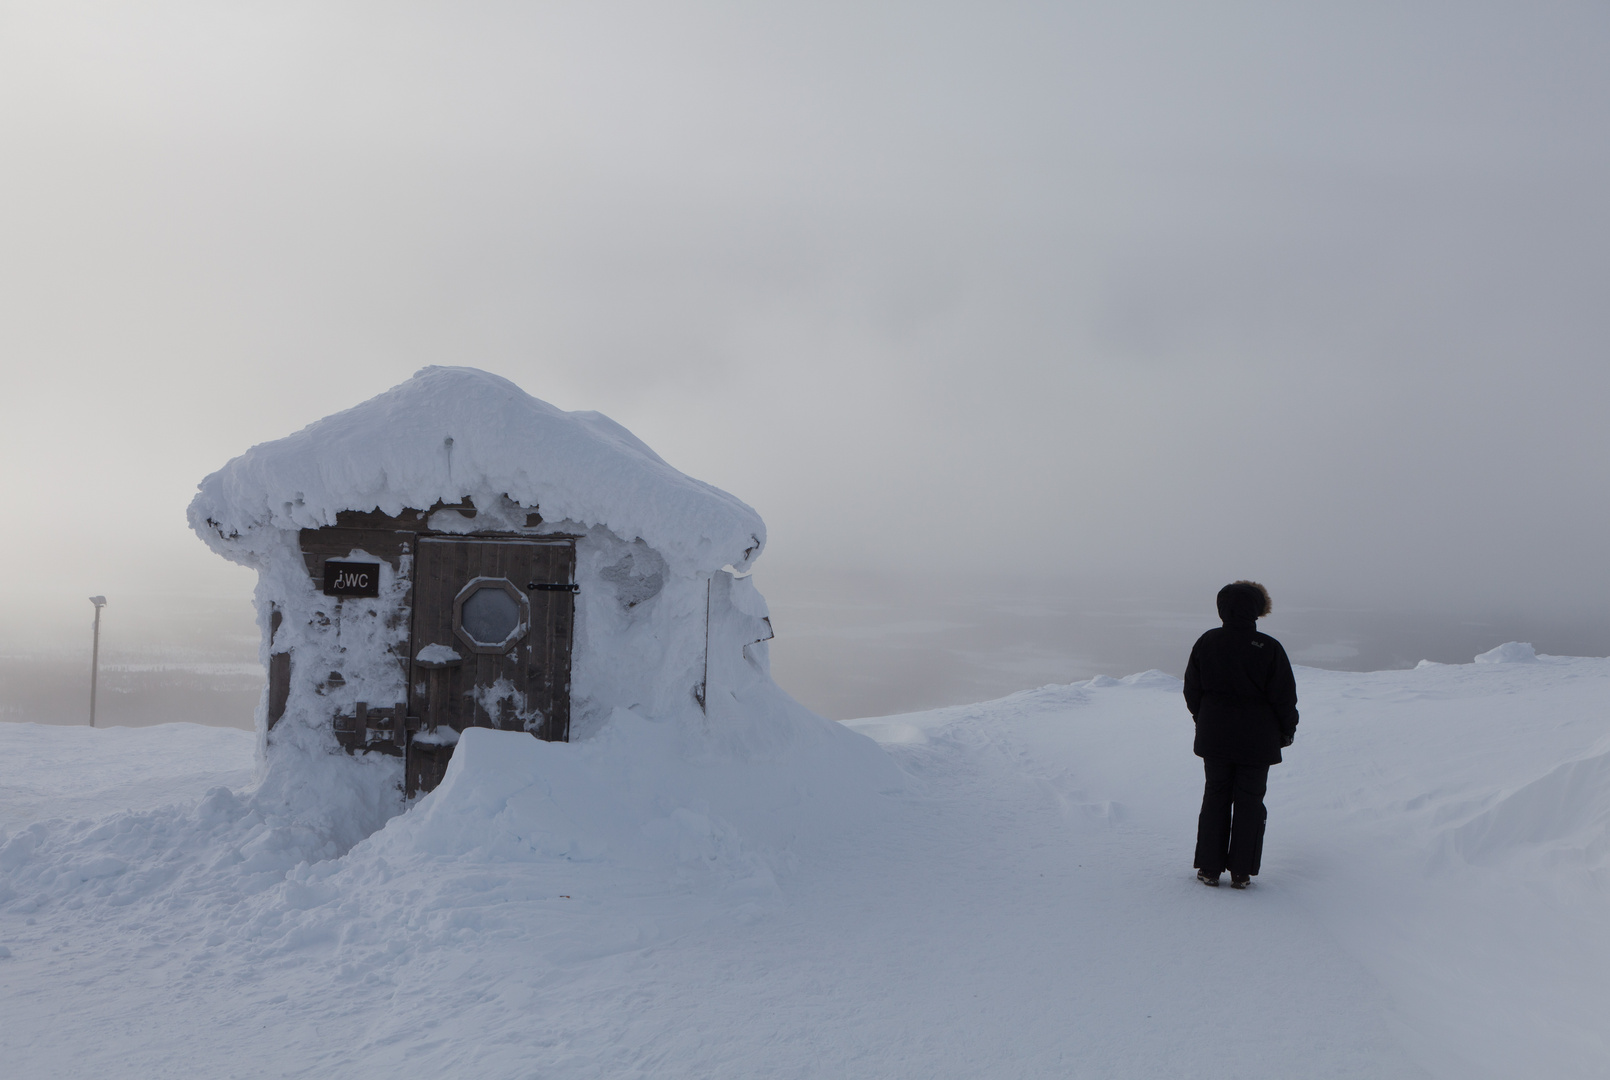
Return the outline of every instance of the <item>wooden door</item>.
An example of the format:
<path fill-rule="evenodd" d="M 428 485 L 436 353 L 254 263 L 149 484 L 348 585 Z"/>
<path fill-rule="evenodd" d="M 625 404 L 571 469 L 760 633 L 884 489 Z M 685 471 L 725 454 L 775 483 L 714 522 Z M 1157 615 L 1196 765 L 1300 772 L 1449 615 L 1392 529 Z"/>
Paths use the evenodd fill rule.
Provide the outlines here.
<path fill-rule="evenodd" d="M 492 540 L 427 537 L 418 542 L 415 567 L 410 714 L 426 719 L 430 714 L 430 672 L 417 661 L 422 648 L 443 644 L 459 655 L 459 664 L 438 671 L 437 721 L 459 730 L 472 726 L 529 731 L 545 741 L 568 741 L 570 704 L 570 662 L 574 605 L 572 578 L 576 556 L 572 540 Z"/>

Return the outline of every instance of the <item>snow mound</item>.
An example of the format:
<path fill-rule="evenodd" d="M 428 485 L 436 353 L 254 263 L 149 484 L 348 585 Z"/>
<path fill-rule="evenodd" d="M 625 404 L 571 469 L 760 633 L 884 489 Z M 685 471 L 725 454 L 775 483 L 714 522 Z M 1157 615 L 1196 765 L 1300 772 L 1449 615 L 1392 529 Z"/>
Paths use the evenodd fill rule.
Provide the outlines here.
<path fill-rule="evenodd" d="M 1120 680 L 1122 685 L 1137 688 L 1180 691 L 1183 685 L 1182 680 L 1158 669 L 1150 669 L 1146 671 L 1130 675 Z"/>
<path fill-rule="evenodd" d="M 442 784 L 404 815 L 392 772 L 374 756 L 323 755 L 323 773 L 273 771 L 261 787 L 244 795 L 216 787 L 199 802 L 93 820 L 38 822 L 0 839 L 0 908 L 20 915 L 57 907 L 192 913 L 190 918 L 217 921 L 219 934 L 241 922 L 244 900 L 258 923 L 281 928 L 288 912 L 320 906 L 305 886 L 314 881 L 385 879 L 387 865 L 439 861 L 486 866 L 587 863 L 661 882 L 686 880 L 767 893 L 795 848 L 842 836 L 877 819 L 886 794 L 902 790 L 905 776 L 875 744 L 839 725 L 821 724 L 815 740 L 795 744 L 789 754 L 762 761 L 717 756 L 679 725 L 648 720 L 621 709 L 603 736 L 584 743 L 548 743 L 522 733 L 473 728 L 464 731 Z"/>
<path fill-rule="evenodd" d="M 1600 867 L 1610 860 L 1610 750 L 1560 764 L 1537 779 L 1501 796 L 1494 805 L 1449 832 L 1451 847 L 1470 862 L 1489 862 L 1515 849 L 1540 848 L 1555 858 Z"/>
<path fill-rule="evenodd" d="M 758 514 L 737 498 L 677 471 L 622 426 L 597 412 L 567 412 L 531 396 L 506 379 L 469 367 L 422 368 L 412 379 L 348 410 L 326 417 L 289 436 L 255 446 L 204 479 L 188 511 L 191 526 L 204 541 L 228 559 L 252 559 L 254 533 L 332 526 L 342 510 L 377 510 L 394 515 L 407 508 L 423 509 L 471 495 L 479 507 L 505 495 L 520 505 L 539 508 L 545 523 L 604 527 L 628 542 L 639 538 L 674 563 L 707 571 L 750 564 L 765 544 L 765 528 Z"/>
<path fill-rule="evenodd" d="M 417 655 L 418 660 L 425 663 L 445 664 L 461 661 L 462 658 L 457 651 L 446 645 L 440 644 L 431 644 L 420 649 Z"/>
<path fill-rule="evenodd" d="M 1476 656 L 1474 662 L 1480 664 L 1513 663 L 1530 663 L 1539 661 L 1532 643 L 1509 642 Z"/>
<path fill-rule="evenodd" d="M 117 813 L 101 819 L 39 821 L 0 839 L 0 902 L 14 912 L 27 913 L 58 903 L 177 912 L 208 901 L 227 906 L 279 886 L 296 866 L 336 859 L 402 809 L 392 772 L 382 761 L 326 754 L 303 773 L 276 772 L 255 790 L 240 796 L 226 787 L 213 788 L 197 803 L 176 803 L 147 811 Z"/>
<path fill-rule="evenodd" d="M 1149 670 L 1129 675 L 1120 679 L 1104 675 L 1097 675 L 1083 683 L 1074 685 L 1092 689 L 1123 687 L 1150 689 L 1178 690 L 1181 686 L 1181 680 L 1158 669 Z"/>
<path fill-rule="evenodd" d="M 394 819 L 356 853 L 364 857 L 400 858 L 413 853 L 499 863 L 561 859 L 667 872 L 681 866 L 724 867 L 723 876 L 741 878 L 769 875 L 757 853 L 782 851 L 801 835 L 844 829 L 872 814 L 880 792 L 899 789 L 903 777 L 886 755 L 857 752 L 869 742 L 836 724 L 824 741 L 793 756 L 766 763 L 724 761 L 704 754 L 672 725 L 650 721 L 621 710 L 600 738 L 583 743 L 545 743 L 520 733 L 474 728 L 464 731 L 443 782 L 409 814 Z"/>

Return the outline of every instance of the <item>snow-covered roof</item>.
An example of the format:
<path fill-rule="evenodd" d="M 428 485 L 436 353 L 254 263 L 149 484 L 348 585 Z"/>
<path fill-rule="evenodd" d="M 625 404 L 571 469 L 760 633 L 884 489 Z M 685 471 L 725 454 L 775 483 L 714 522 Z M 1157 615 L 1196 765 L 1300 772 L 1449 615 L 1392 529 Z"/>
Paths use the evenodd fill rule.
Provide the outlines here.
<path fill-rule="evenodd" d="M 626 540 L 641 539 L 674 563 L 712 571 L 730 563 L 742 570 L 765 544 L 765 526 L 757 513 L 740 499 L 674 469 L 625 428 L 597 412 L 567 412 L 531 396 L 506 379 L 472 368 L 431 366 L 420 370 L 409 380 L 350 409 L 328 416 L 289 436 L 253 447 L 204 479 L 188 510 L 191 527 L 218 552 L 238 559 L 256 547 L 251 538 L 264 529 L 290 530 L 335 525 L 338 510 L 378 510 L 387 514 L 503 494 L 523 505 L 537 507 L 545 522 L 603 526 Z"/>

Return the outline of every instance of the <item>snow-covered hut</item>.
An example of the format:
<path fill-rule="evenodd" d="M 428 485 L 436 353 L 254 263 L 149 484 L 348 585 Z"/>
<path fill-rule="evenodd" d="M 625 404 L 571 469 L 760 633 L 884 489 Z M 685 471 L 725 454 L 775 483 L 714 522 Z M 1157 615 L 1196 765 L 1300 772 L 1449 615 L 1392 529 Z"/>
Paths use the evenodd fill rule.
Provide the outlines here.
<path fill-rule="evenodd" d="M 655 720 L 711 723 L 742 714 L 800 710 L 771 683 L 764 641 L 771 636 L 764 602 L 744 575 L 766 542 L 762 519 L 742 501 L 671 467 L 627 430 L 597 412 L 566 412 L 530 396 L 505 379 L 470 368 L 428 367 L 397 387 L 287 437 L 255 446 L 203 480 L 188 512 L 191 526 L 214 551 L 260 572 L 256 598 L 268 684 L 257 716 L 261 752 L 271 770 L 277 757 L 372 751 L 403 759 L 407 791 L 430 790 L 441 779 L 459 732 L 472 725 L 528 732 L 558 742 L 598 731 L 621 708 Z"/>

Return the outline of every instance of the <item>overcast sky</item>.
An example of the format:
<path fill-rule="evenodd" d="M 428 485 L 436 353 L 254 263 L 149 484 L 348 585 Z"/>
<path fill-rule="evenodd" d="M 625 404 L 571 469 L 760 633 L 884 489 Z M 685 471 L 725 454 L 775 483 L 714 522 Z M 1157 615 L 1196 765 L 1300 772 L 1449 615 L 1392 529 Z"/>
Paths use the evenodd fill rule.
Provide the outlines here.
<path fill-rule="evenodd" d="M 1610 598 L 1610 423 L 1610 6 L 1600 2 L 1515 4 L 508 3 L 0 3 L 0 438 L 9 526 L 0 536 L 11 619 L 98 592 L 176 590 L 245 594 L 252 577 L 208 553 L 183 522 L 196 481 L 235 454 L 382 391 L 429 362 L 482 366 L 563 407 L 602 410 L 633 429 L 672 463 L 751 502 L 771 526 L 762 571 L 975 574 L 1003 570 L 1119 587 L 1206 588 L 1246 575 L 1305 600 L 1601 610 Z"/>

